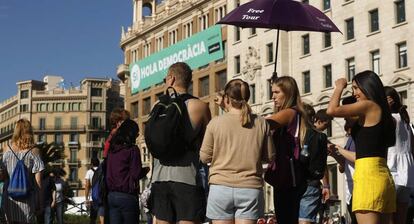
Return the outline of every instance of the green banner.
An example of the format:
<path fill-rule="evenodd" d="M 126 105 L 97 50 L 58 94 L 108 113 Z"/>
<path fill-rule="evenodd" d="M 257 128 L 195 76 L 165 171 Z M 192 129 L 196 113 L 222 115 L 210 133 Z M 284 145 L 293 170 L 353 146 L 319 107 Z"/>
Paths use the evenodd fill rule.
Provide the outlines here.
<path fill-rule="evenodd" d="M 165 77 L 169 66 L 177 62 L 186 62 L 192 69 L 200 67 L 216 60 L 222 59 L 224 55 L 222 43 L 221 26 L 214 26 L 207 29 L 177 43 L 161 51 L 151 55 L 143 59 L 131 64 L 129 68 L 131 76 L 131 94 L 134 94 L 142 90 L 162 82 L 164 77 Z"/>

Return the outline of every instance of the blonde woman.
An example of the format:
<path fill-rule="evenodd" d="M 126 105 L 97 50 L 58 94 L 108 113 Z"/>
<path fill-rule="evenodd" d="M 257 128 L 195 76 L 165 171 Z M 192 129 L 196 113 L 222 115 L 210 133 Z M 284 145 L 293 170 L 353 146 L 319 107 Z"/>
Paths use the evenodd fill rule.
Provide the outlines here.
<path fill-rule="evenodd" d="M 41 187 L 41 171 L 45 168 L 39 154 L 38 149 L 33 147 L 36 145 L 34 143 L 32 127 L 30 122 L 24 118 L 17 121 L 12 138 L 10 148 L 3 154 L 3 161 L 11 178 L 12 175 L 17 163 L 18 159 L 23 159 L 26 167 L 31 189 L 29 195 L 25 198 L 16 200 L 6 195 L 4 203 L 6 215 L 9 223 L 34 223 L 35 219 L 36 209 L 40 209 L 39 190 Z"/>
<path fill-rule="evenodd" d="M 235 79 L 226 84 L 223 99 L 224 108 L 228 112 L 211 120 L 207 127 L 200 153 L 200 158 L 203 163 L 211 163 L 209 174 L 209 180 L 210 188 L 207 205 L 207 217 L 212 219 L 213 224 L 231 224 L 236 223 L 251 224 L 255 224 L 257 219 L 264 216 L 264 204 L 262 171 L 262 161 L 266 162 L 272 159 L 274 151 L 270 128 L 264 119 L 252 113 L 248 102 L 250 95 L 248 84 L 240 79 Z"/>
<path fill-rule="evenodd" d="M 274 204 L 277 223 L 282 224 L 293 224 L 298 222 L 300 207 L 300 200 L 306 187 L 306 182 L 304 178 L 304 170 L 296 162 L 299 158 L 300 149 L 303 144 L 306 131 L 309 125 L 306 111 L 305 111 L 296 82 L 292 77 L 286 76 L 280 77 L 272 77 L 272 98 L 274 102 L 275 113 L 267 117 L 267 119 L 275 130 L 276 157 L 274 162 L 275 166 L 267 168 L 275 174 L 274 178 L 265 180 L 274 187 Z"/>

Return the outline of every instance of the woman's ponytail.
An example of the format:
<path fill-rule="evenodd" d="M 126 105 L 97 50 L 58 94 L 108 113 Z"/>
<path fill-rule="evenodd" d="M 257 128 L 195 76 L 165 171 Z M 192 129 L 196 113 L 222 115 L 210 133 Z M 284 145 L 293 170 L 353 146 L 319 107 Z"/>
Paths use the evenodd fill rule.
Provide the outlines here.
<path fill-rule="evenodd" d="M 241 112 L 241 122 L 243 127 L 244 127 L 248 126 L 251 122 L 251 117 L 252 111 L 250 105 L 244 100 L 242 101 Z"/>

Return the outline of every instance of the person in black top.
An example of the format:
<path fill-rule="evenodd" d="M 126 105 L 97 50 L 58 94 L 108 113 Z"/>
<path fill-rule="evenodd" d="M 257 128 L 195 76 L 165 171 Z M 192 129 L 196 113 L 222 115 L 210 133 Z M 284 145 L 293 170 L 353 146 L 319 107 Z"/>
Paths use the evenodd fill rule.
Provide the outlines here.
<path fill-rule="evenodd" d="M 343 78 L 339 79 L 335 82 L 336 87 L 327 110 L 328 115 L 336 117 L 350 117 L 357 116 L 358 120 L 352 129 L 352 136 L 355 141 L 356 153 L 344 150 L 339 148 L 338 152 L 344 156 L 347 160 L 355 161 L 354 186 L 352 204 L 352 210 L 356 215 L 358 223 L 370 224 L 387 223 L 391 223 L 392 214 L 396 209 L 396 196 L 394 184 L 386 163 L 387 149 L 395 144 L 395 125 L 388 106 L 383 85 L 377 74 L 371 71 L 364 71 L 356 75 L 352 81 L 352 86 L 353 94 L 357 101 L 356 103 L 340 106 L 339 103 L 343 91 L 347 85 L 347 80 Z"/>

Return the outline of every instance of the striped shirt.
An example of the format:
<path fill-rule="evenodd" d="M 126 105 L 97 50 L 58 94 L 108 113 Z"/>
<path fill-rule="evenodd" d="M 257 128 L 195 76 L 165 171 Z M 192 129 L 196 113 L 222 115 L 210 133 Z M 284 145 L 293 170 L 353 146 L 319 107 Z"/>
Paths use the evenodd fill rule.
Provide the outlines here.
<path fill-rule="evenodd" d="M 7 196 L 7 190 L 6 188 L 4 200 L 4 205 L 6 214 L 8 221 L 12 222 L 16 222 L 33 223 L 35 216 L 35 194 L 33 191 L 28 198 L 24 199 L 20 199 L 17 201 Z M 28 172 L 29 178 L 32 182 L 32 186 L 35 186 L 35 174 L 42 171 L 44 169 L 44 165 L 39 155 L 35 155 L 31 150 L 24 159 L 24 163 L 30 172 Z M 15 155 L 9 150 L 4 153 L 3 157 L 3 161 L 6 166 L 8 174 L 11 177 L 18 161 Z M 21 160 L 28 150 L 22 150 L 17 152 L 15 149 L 16 156 Z"/>

